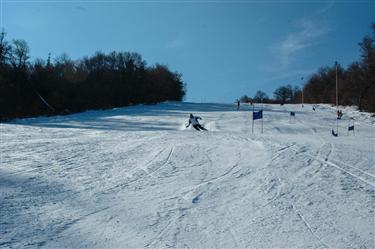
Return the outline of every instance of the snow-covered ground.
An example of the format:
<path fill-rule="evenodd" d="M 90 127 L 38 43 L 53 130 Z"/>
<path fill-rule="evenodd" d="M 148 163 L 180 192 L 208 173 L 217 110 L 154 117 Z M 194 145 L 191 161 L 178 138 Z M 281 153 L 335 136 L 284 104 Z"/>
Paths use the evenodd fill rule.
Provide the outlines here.
<path fill-rule="evenodd" d="M 367 114 L 361 114 L 351 109 L 344 112 L 343 120 L 339 120 L 339 137 L 333 137 L 330 130 L 336 127 L 334 109 L 327 105 L 318 105 L 315 113 L 309 104 L 303 108 L 299 105 L 264 105 L 264 134 L 260 134 L 261 120 L 255 120 L 254 134 L 251 134 L 251 114 L 249 105 L 236 112 L 234 105 L 220 104 L 167 103 L 154 106 L 140 106 L 103 111 L 93 111 L 67 116 L 18 120 L 1 125 L 0 163 L 0 248 L 32 248 L 36 247 L 55 248 L 166 248 L 375 248 L 375 127 L 374 118 Z M 189 112 L 203 117 L 203 124 L 211 131 L 199 132 L 185 126 Z M 355 119 L 355 136 L 347 133 L 349 115 Z M 290 120 L 289 111 L 296 111 L 296 120 Z"/>

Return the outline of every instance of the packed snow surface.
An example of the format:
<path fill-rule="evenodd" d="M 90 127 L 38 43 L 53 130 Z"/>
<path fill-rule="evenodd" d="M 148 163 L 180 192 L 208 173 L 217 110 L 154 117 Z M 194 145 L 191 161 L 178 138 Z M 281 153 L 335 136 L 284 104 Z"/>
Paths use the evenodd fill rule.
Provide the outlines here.
<path fill-rule="evenodd" d="M 165 103 L 153 106 L 139 106 L 102 111 L 91 111 L 74 115 L 17 120 L 1 125 L 0 204 L 0 248 L 7 248 L 224 248 L 374 248 L 375 212 L 375 129 L 374 118 L 351 109 L 344 113 L 343 119 L 338 121 L 339 137 L 331 136 L 332 127 L 336 132 L 335 109 L 327 105 L 317 105 L 315 113 L 310 105 L 264 105 L 263 135 L 261 132 L 262 120 L 255 120 L 252 134 L 252 107 L 243 104 L 238 112 L 234 104 Z M 198 132 L 191 127 L 185 128 L 190 113 L 200 116 L 208 132 Z M 354 122 L 356 131 L 348 133 L 349 122 Z M 290 110 L 296 113 L 295 119 L 290 116 Z"/>

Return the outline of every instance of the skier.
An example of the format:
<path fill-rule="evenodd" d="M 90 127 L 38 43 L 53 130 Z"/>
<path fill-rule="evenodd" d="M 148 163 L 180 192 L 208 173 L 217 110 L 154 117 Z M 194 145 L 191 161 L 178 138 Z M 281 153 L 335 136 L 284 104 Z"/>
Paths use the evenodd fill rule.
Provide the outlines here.
<path fill-rule="evenodd" d="M 197 131 L 203 130 L 207 131 L 207 129 L 206 129 L 199 124 L 198 119 L 203 119 L 197 116 L 196 117 L 191 114 L 190 115 L 189 120 L 189 124 L 185 127 L 187 128 L 191 125 L 190 124 L 197 130 L 199 130 Z"/>
<path fill-rule="evenodd" d="M 341 119 L 343 114 L 342 111 L 343 110 L 337 110 L 337 119 Z"/>

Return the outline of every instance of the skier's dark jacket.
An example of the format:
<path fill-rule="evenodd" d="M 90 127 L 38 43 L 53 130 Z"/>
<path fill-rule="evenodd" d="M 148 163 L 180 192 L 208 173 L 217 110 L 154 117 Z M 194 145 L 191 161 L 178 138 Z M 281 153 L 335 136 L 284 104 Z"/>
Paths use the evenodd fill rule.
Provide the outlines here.
<path fill-rule="evenodd" d="M 198 120 L 201 119 L 203 119 L 197 116 L 196 117 L 191 114 L 190 113 L 189 124 L 186 126 L 189 127 L 191 123 L 194 127 L 194 125 L 199 125 L 199 124 Z"/>

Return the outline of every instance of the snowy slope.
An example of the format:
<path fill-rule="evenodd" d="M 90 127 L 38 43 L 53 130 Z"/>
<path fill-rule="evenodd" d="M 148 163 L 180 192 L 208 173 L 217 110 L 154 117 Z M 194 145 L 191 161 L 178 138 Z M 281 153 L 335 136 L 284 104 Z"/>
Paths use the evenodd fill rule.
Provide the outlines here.
<path fill-rule="evenodd" d="M 242 106 L 241 111 L 235 111 L 235 105 L 219 104 L 167 103 L 154 106 L 141 106 L 103 111 L 92 111 L 74 115 L 20 120 L 1 125 L 0 204 L 0 248 L 33 248 L 37 246 L 47 248 L 163 248 L 167 247 L 222 248 L 375 248 L 375 167 L 375 129 L 374 118 L 350 110 L 339 123 L 339 137 L 333 137 L 330 133 L 336 122 L 333 109 L 325 105 L 318 106 L 315 113 L 308 104 L 303 108 L 299 105 L 264 105 L 264 134 L 260 134 L 261 121 L 255 121 L 255 133 L 251 135 L 251 114 L 249 106 Z M 208 132 L 198 132 L 185 126 L 189 112 L 201 116 Z M 355 118 L 355 135 L 347 136 L 348 114 Z M 290 120 L 289 111 L 296 111 L 296 120 Z"/>

